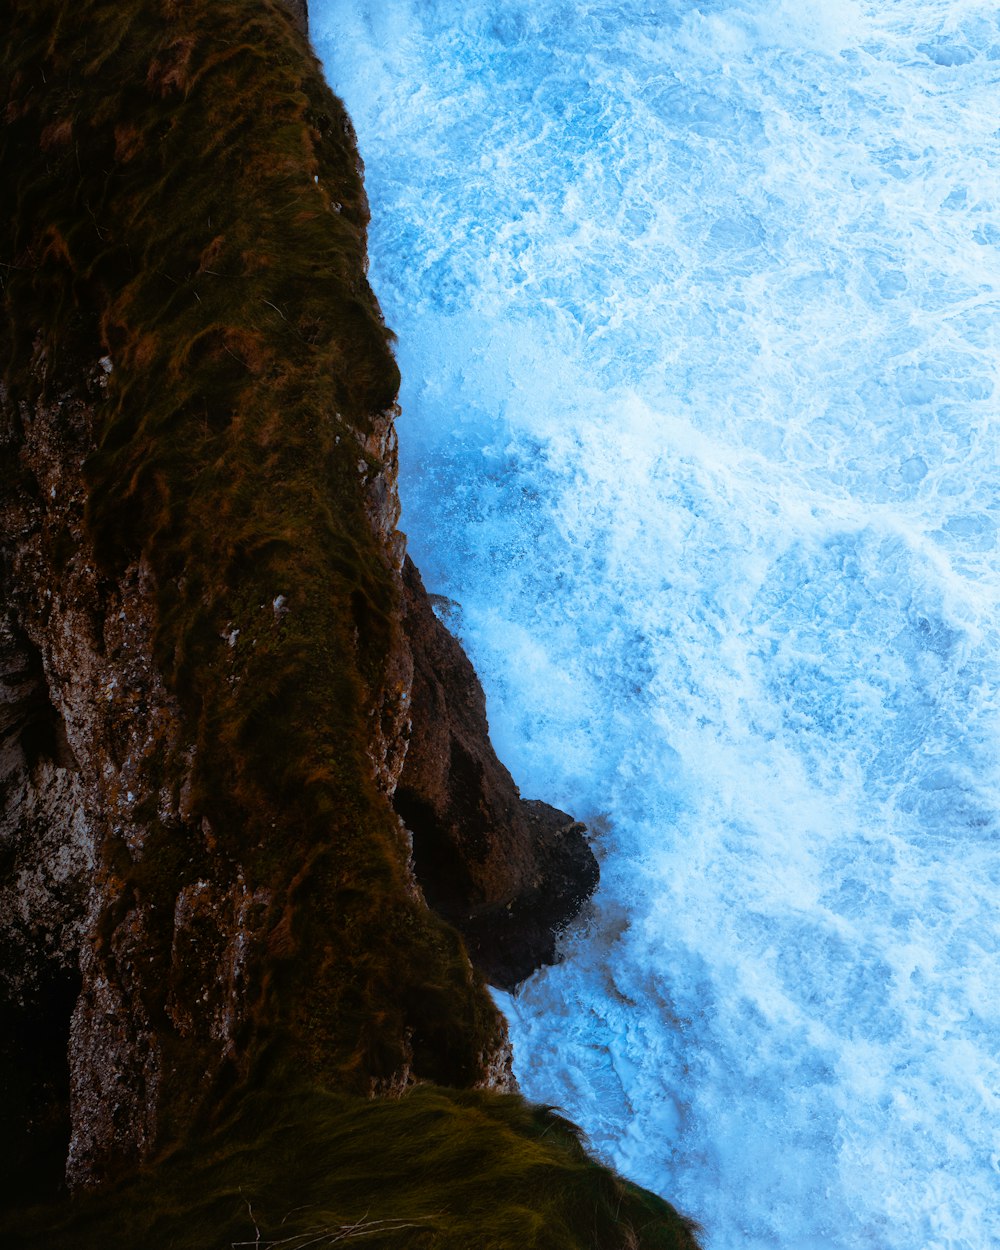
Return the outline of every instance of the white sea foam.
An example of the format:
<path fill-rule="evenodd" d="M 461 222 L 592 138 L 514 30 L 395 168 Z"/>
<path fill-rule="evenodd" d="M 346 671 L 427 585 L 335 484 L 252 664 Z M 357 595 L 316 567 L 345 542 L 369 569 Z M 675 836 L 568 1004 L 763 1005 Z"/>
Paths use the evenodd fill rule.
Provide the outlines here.
<path fill-rule="evenodd" d="M 311 0 L 314 40 L 358 127 L 372 203 L 372 281 L 401 343 L 404 523 L 430 586 L 462 602 L 465 637 L 487 687 L 494 740 L 525 792 L 560 803 L 592 823 L 602 861 L 602 887 L 587 925 L 567 939 L 567 959 L 505 999 L 524 1091 L 565 1107 L 609 1159 L 704 1222 L 709 1250 L 978 1250 L 1000 1245 L 998 819 L 1000 812 L 1000 423 L 996 422 L 1000 288 L 1000 32 L 995 7 L 971 0 L 704 0 L 699 5 L 663 0 Z"/>

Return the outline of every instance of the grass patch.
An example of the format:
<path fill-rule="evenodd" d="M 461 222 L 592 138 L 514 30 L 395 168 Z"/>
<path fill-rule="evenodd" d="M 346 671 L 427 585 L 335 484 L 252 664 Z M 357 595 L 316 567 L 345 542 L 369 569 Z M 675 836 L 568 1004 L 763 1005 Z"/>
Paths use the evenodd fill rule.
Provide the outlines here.
<path fill-rule="evenodd" d="M 574 1128 L 550 1109 L 530 1105 L 516 1097 L 422 1087 L 393 1102 L 369 1102 L 307 1089 L 251 1098 L 234 1118 L 196 1150 L 178 1153 L 152 1173 L 112 1193 L 79 1201 L 56 1212 L 18 1213 L 18 1245 L 27 1250 L 139 1250 L 227 1250 L 231 1247 L 292 1250 L 355 1243 L 402 1250 L 697 1250 L 692 1228 L 669 1204 L 626 1182 L 588 1157 Z"/>

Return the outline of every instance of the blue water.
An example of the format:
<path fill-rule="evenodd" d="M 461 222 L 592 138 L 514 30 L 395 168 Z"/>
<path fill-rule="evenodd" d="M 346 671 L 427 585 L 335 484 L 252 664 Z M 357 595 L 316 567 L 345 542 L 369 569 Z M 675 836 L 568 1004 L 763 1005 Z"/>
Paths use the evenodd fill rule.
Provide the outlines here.
<path fill-rule="evenodd" d="M 1000 289 L 1000 26 L 996 7 L 971 0 L 623 0 L 310 0 L 315 43 L 358 128 L 373 211 L 371 280 L 400 342 L 403 524 L 430 587 L 461 602 L 460 629 L 486 685 L 495 743 L 526 794 L 559 803 L 590 823 L 604 878 L 592 912 L 566 940 L 564 961 L 505 998 L 524 1092 L 564 1107 L 608 1159 L 703 1222 L 708 1250 L 990 1250 L 1000 1244 L 1000 424 L 997 420 Z"/>

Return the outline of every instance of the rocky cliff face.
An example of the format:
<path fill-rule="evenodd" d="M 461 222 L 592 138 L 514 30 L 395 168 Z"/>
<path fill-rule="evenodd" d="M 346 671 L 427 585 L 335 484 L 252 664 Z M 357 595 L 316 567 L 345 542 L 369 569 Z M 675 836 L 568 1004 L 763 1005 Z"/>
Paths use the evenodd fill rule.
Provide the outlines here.
<path fill-rule="evenodd" d="M 165 1074 L 161 1023 L 170 1010 L 164 998 L 155 1019 L 150 996 L 160 993 L 165 964 L 164 917 L 129 885 L 120 870 L 153 854 L 153 844 L 183 834 L 181 790 L 191 757 L 177 702 L 169 695 L 151 652 L 156 585 L 145 560 L 132 561 L 114 578 L 102 577 L 82 520 L 88 490 L 81 468 L 94 446 L 94 423 L 106 374 L 95 360 L 60 394 L 26 405 L 3 393 L 4 680 L 0 692 L 5 721 L 0 826 L 5 865 L 0 912 L 0 975 L 6 1016 L 21 1022 L 4 1057 L 8 1094 L 28 1093 L 23 1131 L 33 1149 L 13 1150 L 37 1173 L 36 1149 L 46 1155 L 48 1166 L 61 1166 L 56 1141 L 45 1133 L 57 1114 L 69 1137 L 68 1175 L 82 1180 L 119 1158 L 141 1153 L 157 1138 L 157 1086 Z M 21 1068 L 42 1041 L 51 1051 L 36 1091 L 23 1090 Z M 175 941 L 183 942 L 185 885 L 179 885 Z M 218 1004 L 206 1001 L 209 1019 Z M 63 1053 L 53 1055 L 58 1035 Z"/>
<path fill-rule="evenodd" d="M 489 746 L 482 693 L 462 650 L 434 617 L 396 528 L 395 362 L 365 275 L 366 206 L 350 122 L 323 83 L 299 32 L 305 5 L 132 3 L 45 0 L 33 7 L 7 3 L 0 176 L 15 208 L 0 235 L 6 321 L 0 413 L 0 1079 L 9 1192 L 54 1191 L 63 1172 L 79 1187 L 125 1172 L 216 1120 L 237 1091 L 289 1067 L 347 1092 L 398 1093 L 416 1080 L 504 1088 L 511 1084 L 506 1031 L 465 951 L 496 984 L 511 985 L 554 954 L 553 934 L 594 887 L 597 871 L 578 824 L 543 804 L 524 803 Z"/>

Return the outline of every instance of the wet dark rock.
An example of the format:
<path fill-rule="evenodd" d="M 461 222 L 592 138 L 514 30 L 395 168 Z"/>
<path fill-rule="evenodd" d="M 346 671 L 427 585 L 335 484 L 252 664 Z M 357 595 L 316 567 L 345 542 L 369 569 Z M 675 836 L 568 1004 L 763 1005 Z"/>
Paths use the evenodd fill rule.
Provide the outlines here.
<path fill-rule="evenodd" d="M 507 990 L 556 957 L 556 934 L 575 916 L 598 882 L 598 868 L 585 836 L 585 827 L 568 814 L 537 800 L 523 800 L 509 772 L 497 758 L 490 743 L 484 695 L 478 677 L 458 641 L 436 617 L 415 565 L 407 558 L 404 565 L 405 607 L 404 628 L 413 658 L 410 743 L 393 802 L 412 835 L 414 869 L 428 903 L 463 933 L 473 961 L 491 983 Z"/>

